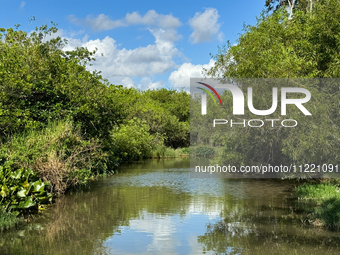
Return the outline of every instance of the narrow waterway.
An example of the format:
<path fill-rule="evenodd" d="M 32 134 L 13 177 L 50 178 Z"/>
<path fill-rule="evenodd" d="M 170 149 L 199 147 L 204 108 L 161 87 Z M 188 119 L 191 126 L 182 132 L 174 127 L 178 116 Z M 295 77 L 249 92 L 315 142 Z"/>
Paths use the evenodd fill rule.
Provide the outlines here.
<path fill-rule="evenodd" d="M 118 174 L 93 182 L 89 190 L 67 195 L 59 199 L 55 205 L 40 217 L 20 229 L 2 233 L 0 237 L 0 254 L 145 254 L 309 254 L 340 254 L 340 233 L 306 226 L 297 220 L 293 220 L 291 211 L 295 204 L 291 192 L 295 184 L 278 180 L 190 178 L 190 166 L 189 159 L 168 159 L 166 160 L 149 160 L 122 167 Z"/>

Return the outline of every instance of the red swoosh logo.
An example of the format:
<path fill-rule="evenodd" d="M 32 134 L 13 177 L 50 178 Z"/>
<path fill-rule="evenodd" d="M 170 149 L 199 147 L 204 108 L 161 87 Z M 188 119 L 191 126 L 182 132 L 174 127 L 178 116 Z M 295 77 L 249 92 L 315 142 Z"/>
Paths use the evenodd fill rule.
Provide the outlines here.
<path fill-rule="evenodd" d="M 196 82 L 203 85 L 207 87 L 213 91 L 219 100 L 222 107 L 222 102 L 219 95 L 218 94 L 214 88 L 207 84 L 200 82 Z"/>

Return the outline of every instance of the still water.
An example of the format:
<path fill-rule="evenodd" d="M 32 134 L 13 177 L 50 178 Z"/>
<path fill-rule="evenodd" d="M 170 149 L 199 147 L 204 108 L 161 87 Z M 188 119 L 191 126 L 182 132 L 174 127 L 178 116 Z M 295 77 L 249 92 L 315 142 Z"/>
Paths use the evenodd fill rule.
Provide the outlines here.
<path fill-rule="evenodd" d="M 234 179 L 204 179 L 190 178 L 189 159 L 171 159 L 169 160 L 150 160 L 122 167 L 118 174 L 93 182 L 89 190 L 64 196 L 44 214 L 20 229 L 2 233 L 0 237 L 0 254 L 207 254 L 340 254 L 340 233 L 309 227 L 292 218 L 292 211 L 295 202 L 292 198 L 292 189 L 295 184 L 276 180 Z"/>

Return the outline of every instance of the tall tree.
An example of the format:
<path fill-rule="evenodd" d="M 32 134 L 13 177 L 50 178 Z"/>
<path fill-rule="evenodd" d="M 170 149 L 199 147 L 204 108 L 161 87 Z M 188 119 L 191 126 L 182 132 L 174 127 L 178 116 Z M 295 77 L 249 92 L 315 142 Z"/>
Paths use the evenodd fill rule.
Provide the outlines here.
<path fill-rule="evenodd" d="M 315 2 L 311 13 L 295 10 L 293 19 L 289 19 L 288 11 L 282 8 L 270 15 L 262 15 L 255 26 L 245 26 L 245 32 L 239 37 L 237 45 L 226 44 L 215 57 L 215 66 L 206 71 L 207 76 L 223 78 L 284 78 L 288 79 L 295 78 L 335 78 L 340 77 L 340 44 L 339 40 L 340 30 L 340 0 L 326 0 Z M 282 128 L 272 133 L 273 129 L 250 129 L 243 133 L 235 136 L 234 130 L 224 134 L 224 139 L 226 147 L 225 155 L 238 152 L 242 160 L 256 159 L 256 151 L 274 151 L 279 154 L 288 156 L 288 162 L 297 161 L 302 163 L 311 162 L 324 162 L 330 159 L 335 162 L 340 162 L 339 154 L 340 142 L 340 120 L 339 116 L 340 98 L 339 83 L 335 80 L 328 82 L 315 79 L 313 83 L 300 83 L 312 92 L 312 102 L 306 106 L 311 108 L 312 116 L 305 119 L 297 109 L 292 109 L 290 116 L 301 124 L 287 134 Z M 265 93 L 265 87 L 257 87 L 266 100 L 271 102 L 271 93 Z M 269 109 L 259 97 L 257 109 Z M 266 153 L 262 159 L 271 159 L 270 155 Z M 233 118 L 230 113 L 226 118 Z M 244 118 L 250 117 L 252 115 L 245 115 Z M 277 155 L 276 159 L 283 159 Z"/>
<path fill-rule="evenodd" d="M 319 0 L 266 0 L 265 5 L 266 8 L 268 12 L 271 11 L 275 11 L 282 7 L 289 7 L 290 13 L 294 12 L 293 11 L 293 9 L 295 9 L 303 11 L 310 11 L 315 1 L 316 2 Z"/>

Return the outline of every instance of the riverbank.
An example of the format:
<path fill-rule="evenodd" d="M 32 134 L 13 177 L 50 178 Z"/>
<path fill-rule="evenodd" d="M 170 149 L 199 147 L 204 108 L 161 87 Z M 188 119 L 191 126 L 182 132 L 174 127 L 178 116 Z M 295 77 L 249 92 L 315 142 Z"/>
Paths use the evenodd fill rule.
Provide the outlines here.
<path fill-rule="evenodd" d="M 43 209 L 46 204 L 51 204 L 58 197 L 71 189 L 72 190 L 88 185 L 91 181 L 95 180 L 99 177 L 110 174 L 109 170 L 102 173 L 94 173 L 89 170 L 87 174 L 85 172 L 81 175 L 78 171 L 72 171 L 69 165 L 65 171 L 58 170 L 60 171 L 54 174 L 60 176 L 49 177 L 49 180 L 44 182 L 39 178 L 48 171 L 52 171 L 53 167 L 40 172 L 36 169 L 37 173 L 23 169 L 13 172 L 7 163 L 7 167 L 0 167 L 0 179 L 1 183 L 0 188 L 2 198 L 0 202 L 0 232 L 10 229 L 23 222 L 23 216 L 20 212 L 25 212 L 28 208 Z M 154 150 L 147 158 L 162 159 L 188 157 L 190 156 L 190 148 L 177 148 L 177 149 L 162 147 L 162 149 Z M 37 138 L 41 143 L 34 147 L 29 143 L 20 144 L 20 148 L 25 148 L 24 144 L 34 151 L 38 148 L 42 150 L 37 152 L 40 157 L 44 157 L 43 151 L 47 148 L 41 145 L 48 141 L 53 140 L 45 133 L 44 135 L 45 139 Z M 16 154 L 21 154 L 19 149 L 14 146 Z M 32 162 L 36 162 L 34 157 Z M 27 141 L 33 139 L 24 139 Z M 14 144 L 19 142 L 17 140 Z M 59 175 L 64 174 L 63 177 Z M 33 136 L 37 135 L 33 133 Z M 24 154 L 26 158 L 28 156 Z M 37 213 L 39 210 L 35 210 Z"/>
<path fill-rule="evenodd" d="M 336 230 L 340 230 L 340 191 L 339 187 L 336 183 L 333 182 L 329 183 L 304 183 L 300 185 L 295 188 L 295 193 L 298 199 L 298 209 L 300 209 L 304 215 L 305 220 L 311 224 L 317 227 L 324 227 Z"/>

